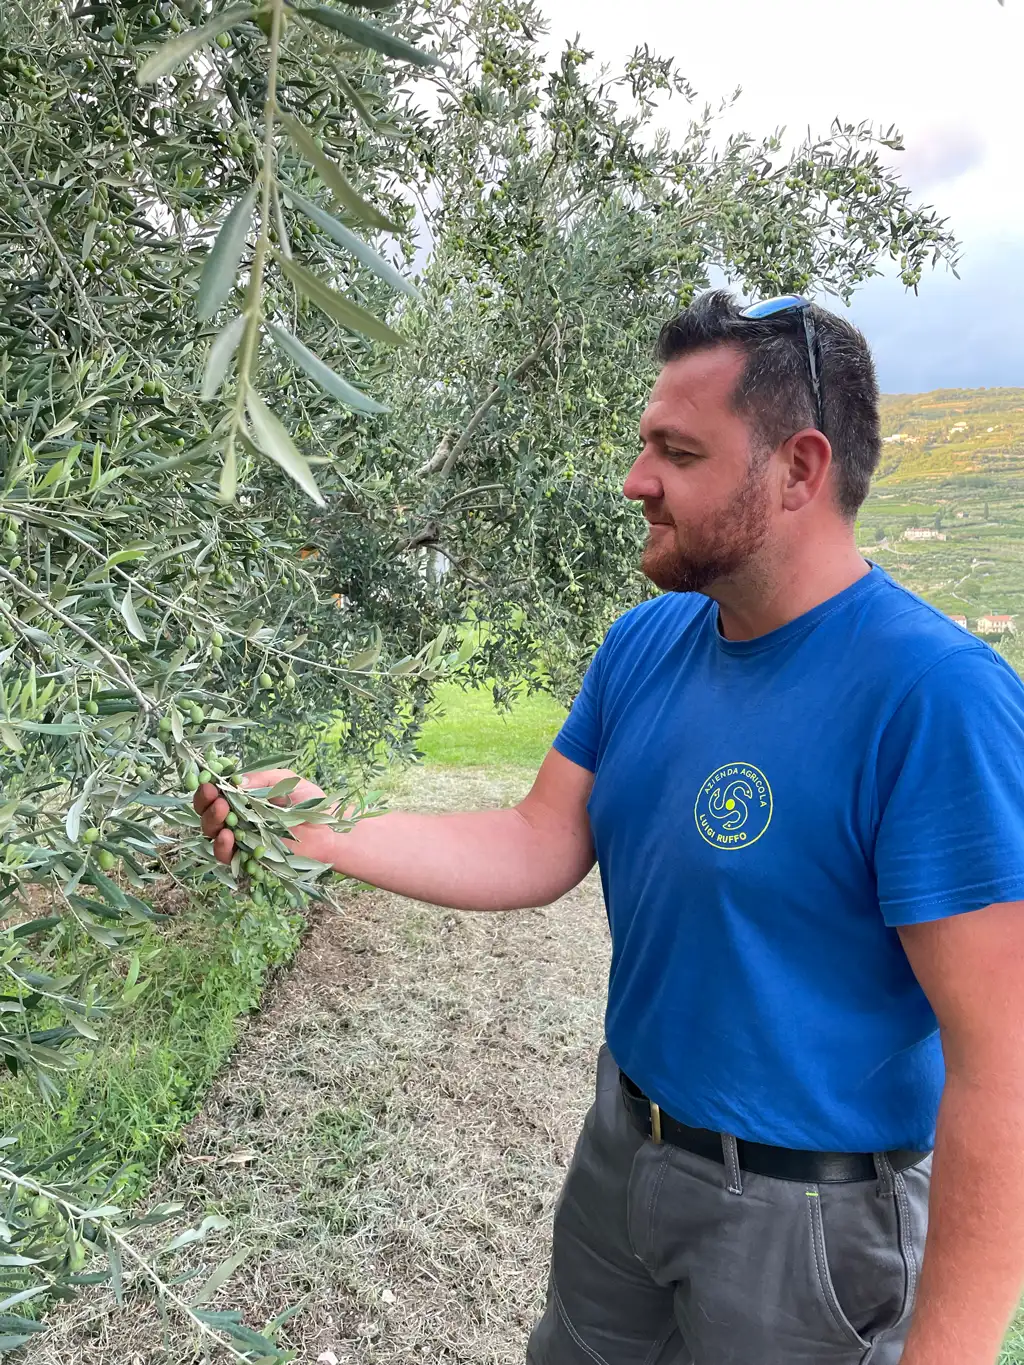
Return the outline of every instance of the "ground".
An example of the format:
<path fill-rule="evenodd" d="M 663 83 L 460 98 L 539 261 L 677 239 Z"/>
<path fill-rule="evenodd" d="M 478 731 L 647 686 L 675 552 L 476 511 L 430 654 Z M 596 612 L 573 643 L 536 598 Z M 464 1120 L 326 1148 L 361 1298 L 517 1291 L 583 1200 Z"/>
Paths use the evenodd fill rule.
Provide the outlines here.
<path fill-rule="evenodd" d="M 253 1252 L 219 1293 L 214 1306 L 244 1308 L 246 1321 L 258 1328 L 291 1303 L 303 1304 L 281 1333 L 305 1364 L 330 1351 L 341 1365 L 405 1365 L 412 1360 L 497 1365 L 521 1361 L 529 1327 L 542 1302 L 552 1208 L 590 1091 L 600 1034 L 608 945 L 599 887 L 594 877 L 547 911 L 493 915 L 454 914 L 375 891 L 351 891 L 319 911 L 293 968 L 281 978 L 165 1170 L 153 1198 L 186 1200 L 195 1223 L 212 1210 L 228 1215 L 232 1227 L 203 1248 L 208 1269 L 246 1245 Z M 99 1297 L 84 1297 L 52 1318 L 52 1331 L 30 1357 L 33 1365 L 197 1365 L 204 1358 L 194 1338 L 175 1324 L 165 1352 L 156 1311 L 146 1297 L 132 1296 L 122 1312 Z M 508 804 L 525 790 L 527 770 L 416 769 L 394 793 L 397 806 L 435 810 Z"/>

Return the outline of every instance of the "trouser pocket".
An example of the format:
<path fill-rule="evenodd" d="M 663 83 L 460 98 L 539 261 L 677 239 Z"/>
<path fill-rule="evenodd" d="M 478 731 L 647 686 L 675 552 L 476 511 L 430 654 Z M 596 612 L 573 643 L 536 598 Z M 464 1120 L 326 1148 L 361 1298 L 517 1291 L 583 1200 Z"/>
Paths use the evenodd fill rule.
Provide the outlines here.
<path fill-rule="evenodd" d="M 889 1180 L 808 1187 L 806 1193 L 809 1228 L 818 1286 L 830 1317 L 851 1342 L 865 1346 L 905 1325 L 913 1308 L 927 1224 L 928 1170 L 917 1169 L 895 1174 Z"/>

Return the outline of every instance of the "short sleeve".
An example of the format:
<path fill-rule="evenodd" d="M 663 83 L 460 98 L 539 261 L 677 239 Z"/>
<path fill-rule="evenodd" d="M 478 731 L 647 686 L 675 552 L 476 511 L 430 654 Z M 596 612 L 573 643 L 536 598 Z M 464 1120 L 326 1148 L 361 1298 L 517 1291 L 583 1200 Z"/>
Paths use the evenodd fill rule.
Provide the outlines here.
<path fill-rule="evenodd" d="M 874 854 L 878 896 L 885 921 L 890 927 L 939 919 L 1002 902 L 1024 900 L 1024 686 L 1008 664 L 992 650 L 982 646 L 961 650 L 936 663 L 916 684 L 887 725 L 878 752 L 877 785 L 880 815 Z"/>
<path fill-rule="evenodd" d="M 602 681 L 608 653 L 607 637 L 595 654 L 585 674 L 581 688 L 564 723 L 553 743 L 553 747 L 572 762 L 592 772 L 596 772 L 601 733 L 601 703 Z"/>

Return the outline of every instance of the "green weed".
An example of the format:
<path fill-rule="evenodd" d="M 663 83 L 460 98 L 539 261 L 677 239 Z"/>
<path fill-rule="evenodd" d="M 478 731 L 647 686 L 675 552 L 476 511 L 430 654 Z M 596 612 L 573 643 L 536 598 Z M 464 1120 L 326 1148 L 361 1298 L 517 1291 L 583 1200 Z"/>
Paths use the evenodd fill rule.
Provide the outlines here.
<path fill-rule="evenodd" d="M 212 1078 L 222 1066 L 238 1036 L 241 1018 L 257 1006 L 269 970 L 293 956 L 303 923 L 300 917 L 246 902 L 220 908 L 208 897 L 169 931 L 149 931 L 134 948 L 147 963 L 148 986 L 138 1000 L 111 1018 L 100 1046 L 82 1049 L 79 1068 L 67 1074 L 58 1103 L 46 1106 L 27 1081 L 8 1079 L 0 1088 L 0 1133 L 22 1126 L 26 1152 L 49 1153 L 87 1132 L 103 1139 L 114 1163 L 120 1166 L 119 1198 L 130 1199 L 140 1195 L 181 1127 L 194 1115 Z"/>

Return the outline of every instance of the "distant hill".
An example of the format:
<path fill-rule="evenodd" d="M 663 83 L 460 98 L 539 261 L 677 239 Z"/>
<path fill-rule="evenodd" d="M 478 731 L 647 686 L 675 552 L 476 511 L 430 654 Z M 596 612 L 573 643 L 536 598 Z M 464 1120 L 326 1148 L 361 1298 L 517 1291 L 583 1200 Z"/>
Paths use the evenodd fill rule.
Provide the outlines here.
<path fill-rule="evenodd" d="M 884 444 L 881 466 L 858 522 L 858 542 L 867 557 L 886 567 L 896 578 L 947 613 L 966 616 L 973 629 L 980 618 L 990 615 L 1015 615 L 1017 629 L 1024 638 L 1024 388 L 993 388 L 973 390 L 940 390 L 924 394 L 883 396 L 881 407 Z"/>
<path fill-rule="evenodd" d="M 878 477 L 900 479 L 943 477 L 957 473 L 1004 472 L 1024 468 L 1024 388 L 995 388 L 974 390 L 945 389 L 917 395 L 884 395 L 881 406 L 884 451 Z"/>

